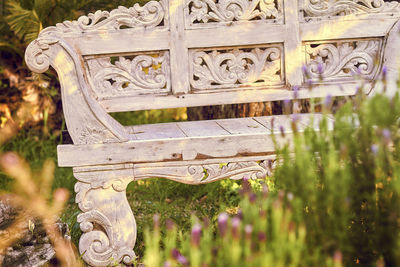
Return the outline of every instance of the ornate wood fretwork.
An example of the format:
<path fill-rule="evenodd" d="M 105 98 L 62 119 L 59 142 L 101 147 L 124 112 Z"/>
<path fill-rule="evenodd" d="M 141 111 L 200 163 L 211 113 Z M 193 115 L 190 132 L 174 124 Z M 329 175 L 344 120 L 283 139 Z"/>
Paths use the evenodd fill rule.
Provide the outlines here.
<path fill-rule="evenodd" d="M 283 0 L 187 0 L 185 6 L 186 12 L 186 23 L 188 27 L 199 26 L 199 24 L 212 23 L 227 23 L 239 21 L 248 21 L 255 20 L 270 21 L 275 23 L 283 21 L 282 4 Z"/>
<path fill-rule="evenodd" d="M 125 28 L 133 28 L 142 27 L 151 28 L 160 26 L 161 27 L 168 27 L 168 0 L 162 0 L 160 1 L 151 1 L 142 6 L 136 4 L 129 8 L 121 6 L 109 12 L 99 10 L 94 13 L 91 13 L 87 16 L 82 16 L 75 21 L 64 21 L 66 22 L 56 24 L 57 31 L 65 33 L 75 32 L 76 33 L 101 30 L 117 30 Z"/>
<path fill-rule="evenodd" d="M 309 76 L 314 80 L 319 80 L 322 75 L 323 81 L 353 79 L 357 76 L 360 76 L 366 79 L 372 79 L 374 78 L 381 63 L 380 56 L 380 52 L 382 45 L 382 39 L 371 39 L 369 40 L 352 40 L 324 43 L 306 43 L 306 64 Z"/>
<path fill-rule="evenodd" d="M 266 177 L 271 175 L 272 170 L 275 165 L 275 160 L 271 159 L 271 160 L 256 161 L 234 162 L 223 164 L 218 163 L 206 164 L 190 164 L 186 166 L 173 166 L 153 167 L 149 168 L 145 167 L 140 168 L 135 168 L 135 179 L 143 179 L 155 177 L 164 178 L 188 184 L 201 184 L 208 183 L 226 178 L 235 179 L 241 179 L 245 177 L 253 179 Z"/>
<path fill-rule="evenodd" d="M 374 13 L 387 13 L 400 12 L 400 3 L 396 2 L 384 2 L 384 0 L 303 0 L 303 16 L 306 18 L 318 17 L 339 16 L 347 15 L 351 14 Z"/>
<path fill-rule="evenodd" d="M 221 50 L 194 50 L 190 51 L 190 63 L 191 61 L 190 71 L 191 85 L 194 90 L 205 90 L 223 88 L 242 88 L 248 86 L 278 85 L 283 83 L 282 62 L 282 45 L 272 45 L 267 47 L 247 48 L 237 48 Z"/>
<path fill-rule="evenodd" d="M 76 196 L 76 201 L 82 211 L 77 220 L 83 233 L 80 239 L 79 246 L 80 253 L 85 261 L 92 266 L 109 266 L 118 263 L 122 261 L 126 264 L 132 264 L 135 259 L 135 255 L 133 249 L 136 239 L 136 223 L 132 212 L 126 197 L 126 187 L 129 182 L 133 180 L 133 176 L 122 178 L 114 178 L 88 173 L 76 173 L 74 174 L 78 181 L 75 186 Z"/>
<path fill-rule="evenodd" d="M 146 54 L 135 55 L 129 57 L 121 56 L 114 60 L 110 57 L 87 59 L 89 75 L 93 83 L 95 92 L 98 94 L 99 98 L 103 98 L 119 96 L 149 94 L 166 93 L 170 91 L 169 56 L 169 52 L 158 52 L 160 53 L 150 55 Z"/>

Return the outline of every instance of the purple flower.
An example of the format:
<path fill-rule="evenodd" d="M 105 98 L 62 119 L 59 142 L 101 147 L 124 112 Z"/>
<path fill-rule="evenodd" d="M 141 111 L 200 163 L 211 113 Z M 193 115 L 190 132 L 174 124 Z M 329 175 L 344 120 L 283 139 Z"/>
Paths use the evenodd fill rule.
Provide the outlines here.
<path fill-rule="evenodd" d="M 334 262 L 340 262 L 341 264 L 343 256 L 341 252 L 340 251 L 336 251 L 334 254 L 333 258 Z"/>
<path fill-rule="evenodd" d="M 245 224 L 244 230 L 246 239 L 250 240 L 251 238 L 251 236 L 253 229 L 252 225 L 248 224 L 246 226 Z"/>
<path fill-rule="evenodd" d="M 171 254 L 172 258 L 176 259 L 177 261 L 183 265 L 188 265 L 189 263 L 187 259 L 175 248 L 173 250 L 172 248 Z"/>
<path fill-rule="evenodd" d="M 311 77 L 310 76 L 308 69 L 306 65 L 303 65 L 302 67 L 302 71 L 307 78 Z"/>
<path fill-rule="evenodd" d="M 306 81 L 307 85 L 309 88 L 310 89 L 312 89 L 313 84 L 313 80 L 311 79 L 307 79 Z"/>
<path fill-rule="evenodd" d="M 221 236 L 224 237 L 226 233 L 227 227 L 227 222 L 229 217 L 227 213 L 224 212 L 220 214 L 218 218 L 218 225 Z"/>
<path fill-rule="evenodd" d="M 382 130 L 382 136 L 383 136 L 385 141 L 388 142 L 390 142 L 391 137 L 391 133 L 389 129 L 386 128 Z"/>
<path fill-rule="evenodd" d="M 373 144 L 372 146 L 371 144 L 371 150 L 374 155 L 378 155 L 377 154 L 379 150 L 379 146 L 377 144 Z"/>
<path fill-rule="evenodd" d="M 293 194 L 294 193 L 289 192 L 287 195 L 287 199 L 290 201 L 292 201 L 294 197 Z"/>
<path fill-rule="evenodd" d="M 167 230 L 173 230 L 173 229 L 175 226 L 174 222 L 170 219 L 167 219 L 166 222 L 166 226 Z"/>
<path fill-rule="evenodd" d="M 246 195 L 251 192 L 251 186 L 249 182 L 249 178 L 248 177 L 244 177 L 242 181 L 242 188 L 241 193 L 245 195 Z"/>
<path fill-rule="evenodd" d="M 177 259 L 180 254 L 180 252 L 175 248 L 171 250 L 171 254 L 172 258 Z"/>
<path fill-rule="evenodd" d="M 332 95 L 330 94 L 328 94 L 325 99 L 324 104 L 326 107 L 330 106 L 332 102 Z"/>
<path fill-rule="evenodd" d="M 285 137 L 285 129 L 281 124 L 279 127 L 281 134 L 282 137 Z"/>
<path fill-rule="evenodd" d="M 285 99 L 283 102 L 283 110 L 285 114 L 289 114 L 290 112 L 290 105 L 291 101 L 289 99 Z"/>
<path fill-rule="evenodd" d="M 243 219 L 243 211 L 239 208 L 237 213 L 237 217 L 241 220 Z"/>
<path fill-rule="evenodd" d="M 180 254 L 177 259 L 178 262 L 183 265 L 186 266 L 189 264 L 188 260 L 182 255 Z"/>
<path fill-rule="evenodd" d="M 318 63 L 317 68 L 319 74 L 321 75 L 323 73 L 324 69 L 324 67 L 322 63 Z"/>
<path fill-rule="evenodd" d="M 232 220 L 232 235 L 233 239 L 238 240 L 240 238 L 239 234 L 239 230 L 240 224 L 241 222 L 239 217 L 237 216 L 235 216 Z"/>
<path fill-rule="evenodd" d="M 258 240 L 261 242 L 265 242 L 266 240 L 266 234 L 264 232 L 260 231 L 258 234 Z"/>
<path fill-rule="evenodd" d="M 293 94 L 295 99 L 299 98 L 298 97 L 298 95 L 300 87 L 298 85 L 294 85 L 296 86 L 293 86 L 293 91 L 294 93 Z"/>
<path fill-rule="evenodd" d="M 387 67 L 385 66 L 383 66 L 382 71 L 382 76 L 385 81 L 387 74 Z"/>
<path fill-rule="evenodd" d="M 172 266 L 171 262 L 167 261 L 164 262 L 164 267 L 171 267 Z"/>
<path fill-rule="evenodd" d="M 200 240 L 202 228 L 200 224 L 196 223 L 192 228 L 191 237 L 191 241 L 193 246 L 198 247 L 200 244 Z"/>
<path fill-rule="evenodd" d="M 297 123 L 300 119 L 300 115 L 297 113 L 295 113 L 291 115 L 291 118 L 293 123 Z"/>
<path fill-rule="evenodd" d="M 252 192 L 249 197 L 249 199 L 251 203 L 255 203 L 257 199 L 257 195 L 256 194 Z"/>
<path fill-rule="evenodd" d="M 358 95 L 360 91 L 361 87 L 357 85 L 356 87 L 355 94 L 356 95 Z"/>

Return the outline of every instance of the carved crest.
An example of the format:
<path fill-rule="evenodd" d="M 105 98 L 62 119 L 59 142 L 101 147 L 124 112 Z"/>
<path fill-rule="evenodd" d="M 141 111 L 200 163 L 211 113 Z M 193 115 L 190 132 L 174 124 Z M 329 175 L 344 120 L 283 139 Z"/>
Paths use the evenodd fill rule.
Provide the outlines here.
<path fill-rule="evenodd" d="M 380 52 L 382 44 L 382 39 L 371 39 L 373 40 L 347 41 L 341 42 L 306 44 L 306 65 L 309 74 L 313 80 L 318 80 L 320 76 L 325 80 L 354 79 L 354 75 L 359 75 L 366 79 L 373 79 L 380 65 Z"/>
<path fill-rule="evenodd" d="M 267 47 L 247 48 L 238 48 L 222 50 L 191 51 L 191 84 L 193 88 L 203 90 L 221 88 L 230 88 L 250 86 L 277 85 L 283 83 L 281 52 L 282 54 L 282 48 L 279 44 Z"/>
<path fill-rule="evenodd" d="M 352 14 L 375 13 L 400 12 L 400 3 L 396 2 L 386 2 L 383 0 L 322 0 L 304 0 L 303 7 L 303 14 L 305 18 L 335 16 L 342 16 Z"/>
<path fill-rule="evenodd" d="M 282 7 L 282 0 L 188 0 L 185 6 L 186 12 L 186 20 L 188 25 L 193 26 L 197 24 L 214 23 L 225 23 L 241 21 L 261 20 L 266 21 L 270 20 L 275 22 L 283 20 Z"/>
<path fill-rule="evenodd" d="M 124 28 L 129 28 L 144 27 L 151 28 L 161 26 L 168 26 L 168 0 L 162 0 L 160 1 L 150 1 L 143 6 L 141 6 L 137 3 L 133 6 L 129 8 L 122 6 L 109 12 L 99 10 L 86 16 L 82 16 L 75 21 L 64 21 L 66 22 L 56 24 L 56 30 L 64 33 L 88 31 L 105 30 L 118 30 Z M 46 29 L 54 31 L 54 26 Z"/>

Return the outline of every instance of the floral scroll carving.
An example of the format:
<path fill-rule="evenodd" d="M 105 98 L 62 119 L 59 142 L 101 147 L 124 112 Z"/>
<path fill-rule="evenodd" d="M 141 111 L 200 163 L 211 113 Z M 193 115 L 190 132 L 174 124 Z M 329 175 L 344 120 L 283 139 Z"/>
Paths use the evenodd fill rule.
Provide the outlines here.
<path fill-rule="evenodd" d="M 366 79 L 373 79 L 375 76 L 380 65 L 380 52 L 382 45 L 382 39 L 372 39 L 371 40 L 345 41 L 330 43 L 314 44 L 310 43 L 306 44 L 306 66 L 311 79 L 317 80 L 321 77 L 325 80 L 333 80 L 354 79 L 354 75 L 358 75 Z"/>
<path fill-rule="evenodd" d="M 238 48 L 226 50 L 191 51 L 190 61 L 192 62 L 191 69 L 191 84 L 194 90 L 202 90 L 222 88 L 232 88 L 269 85 L 277 85 L 282 84 L 283 80 L 282 61 L 282 47 L 278 45 L 268 47 L 246 48 Z"/>
<path fill-rule="evenodd" d="M 282 0 L 188 0 L 186 6 L 186 16 L 187 24 L 193 26 L 197 24 L 212 23 L 227 23 L 239 21 L 249 21 L 254 20 L 273 21 L 275 22 L 283 20 L 282 7 Z"/>
<path fill-rule="evenodd" d="M 305 18 L 335 16 L 340 16 L 352 14 L 373 13 L 379 13 L 400 12 L 400 3 L 396 2 L 384 2 L 384 0 L 304 0 L 303 7 L 303 13 Z"/>
<path fill-rule="evenodd" d="M 94 85 L 94 89 L 100 98 L 104 98 L 125 95 L 134 95 L 154 93 L 166 93 L 170 91 L 169 56 L 169 52 L 160 52 L 159 54 L 149 55 L 144 54 L 127 57 L 121 56 L 116 59 L 110 57 L 87 59 L 87 63 L 90 77 Z"/>
<path fill-rule="evenodd" d="M 229 163 L 225 165 L 218 164 L 196 165 L 188 167 L 188 171 L 195 179 L 199 183 L 207 183 L 225 178 L 229 178 L 235 180 L 241 179 L 245 177 L 253 179 L 260 179 L 271 175 L 272 169 L 275 161 L 269 160 L 270 161 L 252 162 L 235 162 Z"/>
<path fill-rule="evenodd" d="M 126 194 L 125 190 L 128 183 L 133 180 L 133 177 L 110 179 L 105 179 L 105 177 L 98 177 L 97 181 L 91 174 L 79 173 L 74 173 L 78 181 L 75 186 L 76 196 L 76 201 L 82 211 L 77 220 L 83 233 L 80 239 L 79 246 L 80 253 L 85 261 L 92 266 L 109 266 L 122 261 L 126 264 L 131 264 L 135 259 L 135 254 L 133 249 L 136 239 L 136 222 L 126 198 Z"/>
<path fill-rule="evenodd" d="M 77 21 L 64 21 L 66 22 L 56 24 L 57 30 L 66 33 L 74 32 L 79 33 L 83 31 L 110 30 L 118 30 L 124 28 L 129 28 L 144 27 L 151 28 L 159 26 L 164 26 L 168 25 L 167 15 L 168 13 L 168 0 L 162 0 L 160 1 L 151 1 L 142 6 L 136 3 L 135 5 L 129 8 L 121 6 L 109 12 L 107 11 L 96 11 L 95 13 L 91 13 L 87 16 L 81 16 Z"/>
<path fill-rule="evenodd" d="M 269 159 L 271 160 L 236 162 L 232 162 L 225 164 L 214 163 L 210 164 L 193 164 L 186 166 L 174 166 L 154 167 L 150 168 L 144 167 L 135 169 L 135 179 L 143 179 L 155 177 L 164 178 L 188 184 L 203 184 L 226 178 L 235 179 L 241 179 L 245 177 L 254 179 L 259 178 L 263 178 L 271 175 L 272 171 L 275 166 L 275 159 Z"/>

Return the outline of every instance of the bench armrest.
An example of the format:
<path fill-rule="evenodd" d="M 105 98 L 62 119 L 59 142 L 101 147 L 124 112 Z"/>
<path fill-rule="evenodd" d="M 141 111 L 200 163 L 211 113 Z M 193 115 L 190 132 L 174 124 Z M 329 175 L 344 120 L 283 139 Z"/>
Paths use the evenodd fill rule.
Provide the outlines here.
<path fill-rule="evenodd" d="M 30 43 L 25 53 L 25 59 L 28 66 L 32 71 L 39 73 L 46 72 L 50 65 L 56 70 L 60 81 L 63 107 L 67 127 L 74 144 L 90 144 L 103 143 L 122 142 L 128 140 L 128 135 L 124 127 L 111 117 L 99 104 L 93 96 L 92 90 L 85 74 L 84 65 L 82 56 L 63 39 L 61 31 L 56 27 L 49 27 L 42 31 L 37 39 Z"/>

